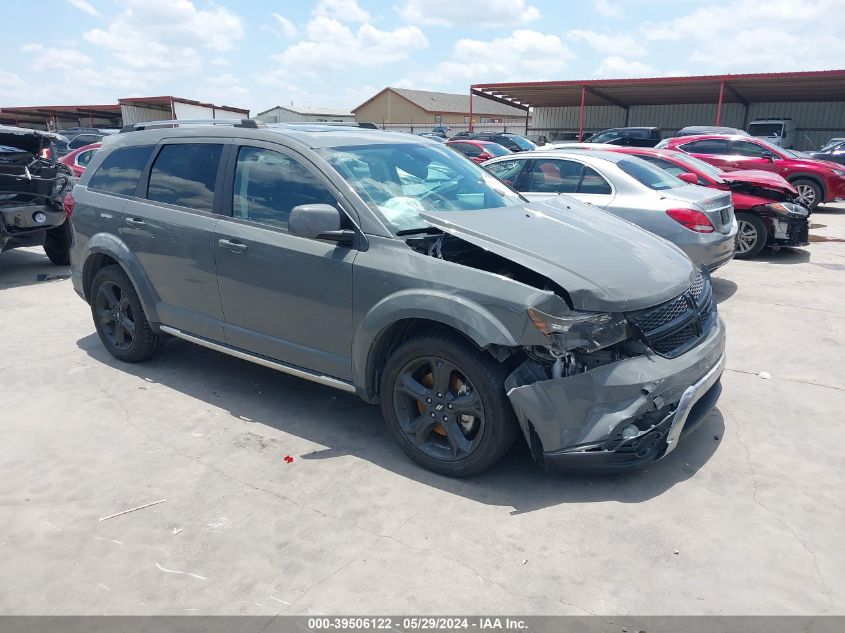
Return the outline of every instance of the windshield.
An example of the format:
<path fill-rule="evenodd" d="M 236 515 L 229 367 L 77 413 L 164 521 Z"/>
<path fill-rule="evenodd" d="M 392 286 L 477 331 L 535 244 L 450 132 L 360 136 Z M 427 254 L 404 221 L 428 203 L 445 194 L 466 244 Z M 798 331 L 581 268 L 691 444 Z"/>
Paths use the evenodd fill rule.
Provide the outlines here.
<path fill-rule="evenodd" d="M 642 184 L 654 190 L 662 190 L 684 186 L 686 183 L 665 171 L 650 164 L 640 159 L 633 158 L 620 160 L 617 165 L 620 169 L 631 176 Z"/>
<path fill-rule="evenodd" d="M 495 157 L 507 155 L 512 153 L 511 151 L 497 143 L 491 143 L 483 145 L 483 150 Z"/>
<path fill-rule="evenodd" d="M 507 135 L 506 137 L 517 145 L 521 150 L 526 151 L 530 151 L 536 149 L 537 147 L 534 143 L 522 137 L 515 135 Z"/>
<path fill-rule="evenodd" d="M 402 143 L 326 148 L 319 151 L 330 164 L 377 214 L 384 218 L 394 231 L 424 228 L 429 225 L 418 215 L 423 212 L 461 211 L 503 207 L 521 204 L 527 201 L 486 171 L 447 147 L 415 143 Z"/>
<path fill-rule="evenodd" d="M 673 155 L 673 160 L 692 168 L 714 179 L 718 182 L 721 178 L 722 170 L 695 157 L 678 152 Z"/>
<path fill-rule="evenodd" d="M 768 137 L 781 136 L 783 132 L 783 123 L 750 123 L 747 132 L 756 137 Z"/>
<path fill-rule="evenodd" d="M 817 151 L 824 151 L 831 150 L 835 148 L 840 145 L 845 144 L 845 139 L 841 138 L 834 138 L 829 141 Z"/>

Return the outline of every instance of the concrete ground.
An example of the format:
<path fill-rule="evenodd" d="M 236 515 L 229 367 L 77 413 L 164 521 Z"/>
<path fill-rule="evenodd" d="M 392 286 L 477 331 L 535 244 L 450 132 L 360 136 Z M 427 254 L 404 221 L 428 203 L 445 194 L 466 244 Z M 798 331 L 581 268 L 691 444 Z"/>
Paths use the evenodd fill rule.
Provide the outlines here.
<path fill-rule="evenodd" d="M 807 248 L 767 254 L 752 262 L 734 261 L 716 274 L 714 283 L 729 332 L 729 357 L 721 402 L 705 424 L 664 461 L 624 477 L 551 476 L 534 466 L 522 444 L 485 476 L 459 482 L 431 474 L 413 465 L 387 437 L 378 409 L 348 395 L 178 341 L 146 365 L 125 365 L 112 359 L 97 340 L 87 306 L 75 295 L 68 280 L 36 282 L 36 272 L 59 272 L 37 248 L 0 255 L 0 614 L 304 614 L 308 613 L 629 614 L 845 614 L 845 550 L 843 540 L 845 377 L 845 206 L 828 207 L 814 214 L 813 243 Z M 164 498 L 163 503 L 103 521 L 107 515 Z"/>

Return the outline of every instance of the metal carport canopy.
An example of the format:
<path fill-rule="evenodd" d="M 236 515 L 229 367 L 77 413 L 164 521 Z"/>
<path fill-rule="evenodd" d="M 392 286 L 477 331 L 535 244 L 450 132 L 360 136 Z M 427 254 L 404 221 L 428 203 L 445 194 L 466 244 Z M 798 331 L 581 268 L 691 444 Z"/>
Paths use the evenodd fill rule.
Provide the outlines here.
<path fill-rule="evenodd" d="M 845 101 L 845 69 L 803 72 L 645 78 L 472 84 L 470 93 L 487 97 L 493 96 L 525 106 L 538 107 L 583 106 L 602 106 L 613 105 L 624 108 L 634 105 L 656 105 L 728 102 L 747 104 L 752 102 L 827 101 Z"/>

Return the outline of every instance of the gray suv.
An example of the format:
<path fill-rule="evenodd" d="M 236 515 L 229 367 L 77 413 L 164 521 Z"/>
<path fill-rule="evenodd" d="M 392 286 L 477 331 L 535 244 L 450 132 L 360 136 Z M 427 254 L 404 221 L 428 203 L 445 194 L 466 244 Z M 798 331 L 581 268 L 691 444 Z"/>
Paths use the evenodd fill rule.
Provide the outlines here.
<path fill-rule="evenodd" d="M 573 201 L 566 210 L 544 202 L 531 203 L 481 168 L 441 144 L 412 135 L 354 128 L 303 124 L 268 127 L 246 120 L 229 124 L 135 130 L 107 138 L 72 194 L 72 280 L 77 293 L 90 305 L 98 337 L 113 356 L 129 363 L 148 359 L 172 336 L 358 395 L 369 403 L 380 403 L 388 430 L 405 453 L 424 467 L 451 476 L 471 475 L 493 465 L 521 434 L 538 462 L 573 469 L 616 470 L 656 460 L 670 452 L 716 403 L 724 360 L 725 335 L 706 272 L 699 271 L 678 247 L 592 206 Z"/>

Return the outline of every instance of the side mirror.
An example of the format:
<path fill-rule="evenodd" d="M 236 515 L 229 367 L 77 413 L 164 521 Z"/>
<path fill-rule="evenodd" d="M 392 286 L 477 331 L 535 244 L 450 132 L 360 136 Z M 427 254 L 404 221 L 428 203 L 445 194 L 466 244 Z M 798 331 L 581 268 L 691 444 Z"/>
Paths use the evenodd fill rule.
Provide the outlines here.
<path fill-rule="evenodd" d="M 341 229 L 341 213 L 336 207 L 326 204 L 305 204 L 292 208 L 288 223 L 288 230 L 291 234 L 312 239 L 322 239 L 344 244 L 354 244 L 355 235 L 354 231 Z"/>
<path fill-rule="evenodd" d="M 769 162 L 774 162 L 774 161 L 776 157 L 773 153 L 767 153 L 763 155 L 763 158 L 767 160 Z"/>
<path fill-rule="evenodd" d="M 677 177 L 684 182 L 690 184 L 698 184 L 698 177 L 694 174 L 690 172 L 682 172 Z"/>
<path fill-rule="evenodd" d="M 484 160 L 488 160 L 494 157 L 490 154 L 486 152 L 482 152 L 476 157 L 479 159 Z"/>

